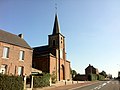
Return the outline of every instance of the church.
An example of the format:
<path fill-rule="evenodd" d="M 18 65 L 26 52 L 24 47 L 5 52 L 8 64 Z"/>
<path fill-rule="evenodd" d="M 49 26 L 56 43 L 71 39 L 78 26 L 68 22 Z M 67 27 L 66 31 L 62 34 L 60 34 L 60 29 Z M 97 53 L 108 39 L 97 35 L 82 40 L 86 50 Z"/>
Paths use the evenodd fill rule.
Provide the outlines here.
<path fill-rule="evenodd" d="M 65 43 L 65 36 L 60 33 L 60 29 L 58 21 L 58 17 L 56 13 L 55 15 L 55 19 L 53 29 L 53 31 L 51 35 L 48 35 L 48 45 L 38 47 L 34 47 L 33 50 L 33 67 L 46 73 L 50 73 L 51 75 L 54 74 L 56 75 L 56 80 L 59 81 L 65 80 L 69 80 L 71 79 L 70 68 L 70 60 L 69 62 L 66 58 Z"/>

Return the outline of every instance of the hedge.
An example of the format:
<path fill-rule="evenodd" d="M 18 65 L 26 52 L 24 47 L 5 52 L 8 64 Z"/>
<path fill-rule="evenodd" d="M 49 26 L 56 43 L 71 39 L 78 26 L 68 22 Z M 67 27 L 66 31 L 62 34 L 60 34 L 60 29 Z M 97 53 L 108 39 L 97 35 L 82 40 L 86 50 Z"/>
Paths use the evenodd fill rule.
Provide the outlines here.
<path fill-rule="evenodd" d="M 23 78 L 19 76 L 12 76 L 4 75 L 0 74 L 0 90 L 23 90 Z"/>
<path fill-rule="evenodd" d="M 50 80 L 49 82 L 50 78 L 50 74 L 43 74 L 43 76 L 34 76 L 33 81 L 33 86 L 34 88 L 45 87 L 50 85 Z"/>
<path fill-rule="evenodd" d="M 104 80 L 105 78 L 103 75 L 91 74 L 89 75 L 88 76 L 88 80 L 91 81 L 100 80 Z"/>
<path fill-rule="evenodd" d="M 98 75 L 98 80 L 105 80 L 105 77 L 102 75 Z"/>
<path fill-rule="evenodd" d="M 88 80 L 90 81 L 94 81 L 98 79 L 98 78 L 97 74 L 92 74 L 88 75 Z"/>

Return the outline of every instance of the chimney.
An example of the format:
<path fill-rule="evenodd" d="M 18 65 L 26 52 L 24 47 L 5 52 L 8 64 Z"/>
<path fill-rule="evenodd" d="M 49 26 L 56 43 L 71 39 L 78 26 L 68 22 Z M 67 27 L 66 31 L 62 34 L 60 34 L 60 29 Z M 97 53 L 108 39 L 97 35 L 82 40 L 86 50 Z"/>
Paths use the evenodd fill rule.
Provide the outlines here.
<path fill-rule="evenodd" d="M 19 34 L 18 36 L 22 39 L 23 39 L 23 34 Z"/>
<path fill-rule="evenodd" d="M 88 65 L 91 66 L 91 64 Z"/>

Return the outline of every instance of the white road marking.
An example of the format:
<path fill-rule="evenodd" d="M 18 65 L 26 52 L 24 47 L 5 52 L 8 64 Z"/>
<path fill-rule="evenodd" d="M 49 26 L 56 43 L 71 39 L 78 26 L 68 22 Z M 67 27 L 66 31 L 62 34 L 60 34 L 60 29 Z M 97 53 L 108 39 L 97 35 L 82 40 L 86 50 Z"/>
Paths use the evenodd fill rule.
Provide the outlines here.
<path fill-rule="evenodd" d="M 110 81 L 107 82 L 102 84 L 90 90 L 98 90 L 110 83 Z"/>

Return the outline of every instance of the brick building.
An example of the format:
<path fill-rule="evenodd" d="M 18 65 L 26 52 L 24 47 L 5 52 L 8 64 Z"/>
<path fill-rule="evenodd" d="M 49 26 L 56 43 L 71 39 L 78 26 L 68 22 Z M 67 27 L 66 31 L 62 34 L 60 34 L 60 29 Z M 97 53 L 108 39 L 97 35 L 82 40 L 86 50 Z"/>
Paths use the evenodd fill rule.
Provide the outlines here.
<path fill-rule="evenodd" d="M 20 34 L 18 36 L 2 30 L 0 30 L 0 73 L 11 75 L 29 75 L 31 74 L 32 64 L 32 55 L 33 51 L 32 49 L 23 38 L 23 36 L 24 35 Z"/>
<path fill-rule="evenodd" d="M 49 45 L 37 47 L 32 48 L 34 49 L 33 52 L 33 67 L 37 69 L 42 70 L 42 72 L 46 72 L 52 74 L 54 73 L 56 75 L 57 79 L 57 81 L 66 80 L 70 79 L 71 78 L 70 73 L 70 63 L 67 59 L 66 61 L 65 43 L 65 38 L 60 32 L 60 31 L 57 15 L 55 15 L 55 20 L 53 29 L 53 33 L 52 34 L 47 37 L 49 37 L 48 44 Z"/>
<path fill-rule="evenodd" d="M 93 66 L 89 64 L 89 65 L 85 70 L 86 75 L 93 74 L 99 74 L 99 73 L 98 69 L 93 67 Z"/>

